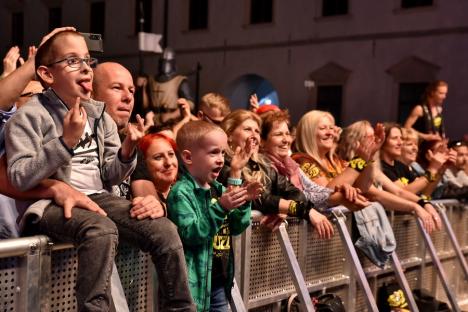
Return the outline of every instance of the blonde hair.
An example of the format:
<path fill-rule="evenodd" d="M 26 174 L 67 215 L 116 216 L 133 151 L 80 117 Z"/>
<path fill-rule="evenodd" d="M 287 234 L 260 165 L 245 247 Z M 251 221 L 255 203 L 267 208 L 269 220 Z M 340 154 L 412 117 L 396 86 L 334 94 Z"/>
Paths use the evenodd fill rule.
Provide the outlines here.
<path fill-rule="evenodd" d="M 372 127 L 369 121 L 364 120 L 354 122 L 354 123 L 345 128 L 341 134 L 340 140 L 338 146 L 337 152 L 340 157 L 345 160 L 349 161 L 356 156 L 356 149 L 358 148 L 359 142 L 361 142 L 366 135 L 366 131 L 368 127 Z"/>
<path fill-rule="evenodd" d="M 229 114 L 231 110 L 230 109 L 230 103 L 228 99 L 220 94 L 211 92 L 206 94 L 202 97 L 200 101 L 199 108 L 202 112 L 204 107 L 205 108 L 212 108 L 217 109 L 221 112 L 222 116 L 225 116 Z"/>
<path fill-rule="evenodd" d="M 262 124 L 261 118 L 256 114 L 247 110 L 239 109 L 235 110 L 226 116 L 221 124 L 221 128 L 225 131 L 229 139 L 236 128 L 240 126 L 244 122 L 249 119 L 255 121 L 261 130 Z M 261 170 L 257 171 L 253 171 L 247 166 L 243 168 L 242 172 L 246 180 L 254 180 L 262 182 L 264 185 L 269 179 L 262 169 L 262 166 L 268 167 L 267 162 L 264 157 L 256 153 L 252 155 L 251 159 L 260 164 Z M 234 152 L 229 145 L 227 152 L 228 155 L 233 156 Z"/>
<path fill-rule="evenodd" d="M 183 125 L 177 134 L 176 140 L 177 146 L 180 151 L 187 150 L 193 151 L 193 149 L 199 145 L 207 133 L 214 131 L 222 131 L 222 129 L 215 125 L 211 123 L 201 120 L 197 120 L 195 121 L 191 121 Z"/>
<path fill-rule="evenodd" d="M 418 132 L 412 128 L 402 128 L 402 140 L 405 141 L 412 140 L 416 141 L 419 146 L 419 139 Z"/>
<path fill-rule="evenodd" d="M 317 110 L 312 110 L 305 114 L 300 120 L 297 126 L 295 143 L 297 152 L 306 154 L 310 157 L 314 159 L 323 169 L 327 169 L 327 166 L 322 161 L 319 154 L 316 139 L 317 130 L 319 122 L 323 118 L 329 118 L 335 124 L 335 118 L 328 112 Z M 332 165 L 337 168 L 334 158 L 335 158 L 335 148 L 333 148 L 326 155 Z"/>

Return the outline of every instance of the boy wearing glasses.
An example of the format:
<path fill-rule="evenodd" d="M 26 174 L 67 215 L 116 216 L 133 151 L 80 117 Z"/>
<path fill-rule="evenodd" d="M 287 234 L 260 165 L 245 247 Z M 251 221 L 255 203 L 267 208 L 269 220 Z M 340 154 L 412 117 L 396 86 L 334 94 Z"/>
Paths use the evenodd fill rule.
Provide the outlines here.
<path fill-rule="evenodd" d="M 87 209 L 65 209 L 48 200 L 41 200 L 29 206 L 23 217 L 23 221 L 30 232 L 45 234 L 58 241 L 74 243 L 78 251 L 78 270 L 76 293 L 79 311 L 108 311 L 113 309 L 110 293 L 110 278 L 119 234 L 131 243 L 150 253 L 154 259 L 166 263 L 183 260 L 183 250 L 173 250 L 174 246 L 163 246 L 151 236 L 155 225 L 152 219 L 138 220 L 130 217 L 131 202 L 110 194 L 112 185 L 117 185 L 131 173 L 136 163 L 136 147 L 144 132 L 143 120 L 137 116 L 138 126 L 128 125 L 126 138 L 121 145 L 115 122 L 104 110 L 104 103 L 92 100 L 91 96 L 93 76 L 92 66 L 96 64 L 96 59 L 90 58 L 84 38 L 76 31 L 63 31 L 54 35 L 38 49 L 35 59 L 36 73 L 46 91 L 34 97 L 10 119 L 6 126 L 6 144 L 9 180 L 14 187 L 22 191 L 27 191 L 46 178 L 61 180 L 88 196 L 89 200 L 97 204 Z M 166 287 L 162 304 L 165 311 L 192 311 L 192 301 L 189 295 L 184 297 L 171 287 L 175 282 L 162 280 L 162 288 Z M 177 272 L 182 280 L 185 272 Z"/>

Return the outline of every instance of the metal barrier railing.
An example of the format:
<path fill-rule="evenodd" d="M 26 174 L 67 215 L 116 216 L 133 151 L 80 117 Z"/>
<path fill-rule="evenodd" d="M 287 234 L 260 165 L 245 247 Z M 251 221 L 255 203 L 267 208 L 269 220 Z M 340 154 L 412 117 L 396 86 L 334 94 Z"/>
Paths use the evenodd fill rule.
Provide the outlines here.
<path fill-rule="evenodd" d="M 298 292 L 301 287 L 291 272 L 297 272 L 297 267 L 291 268 L 288 261 L 294 260 L 290 256 L 295 256 L 303 278 L 302 283 L 310 293 L 335 292 L 345 301 L 346 311 L 366 311 L 370 304 L 359 285 L 351 259 L 343 246 L 343 241 L 337 233 L 331 240 L 319 240 L 310 225 L 303 220 L 291 219 L 287 227 L 283 227 L 278 235 L 273 235 L 256 221 L 241 236 L 234 239 L 234 248 L 236 259 L 237 296 L 233 296 L 238 305 L 233 307 L 234 311 L 257 310 L 278 310 L 280 302 Z M 76 252 L 71 245 L 53 245 L 45 235 L 0 241 L 0 311 L 76 311 L 76 302 L 74 296 L 74 285 L 76 274 Z M 409 288 L 425 288 L 432 292 L 438 299 L 459 305 L 468 303 L 468 284 L 461 259 L 468 260 L 468 206 L 453 200 L 435 201 L 436 206 L 444 210 L 443 216 L 451 225 L 452 232 L 444 230 L 431 235 L 436 255 L 446 276 L 447 286 L 443 285 L 437 275 L 436 261 L 429 256 L 415 218 L 411 215 L 393 214 L 389 215 L 397 242 L 397 253 Z M 121 246 L 116 262 L 130 311 L 152 311 L 154 307 L 153 267 L 149 256 L 133 248 Z M 388 266 L 383 269 L 378 268 L 360 256 L 360 263 L 366 276 L 371 294 L 375 297 L 377 290 L 382 284 L 396 279 L 395 268 Z M 349 218 L 343 222 L 349 232 L 350 228 Z M 451 288 L 452 295 L 447 296 L 446 287 Z M 459 248 L 453 244 L 453 237 L 457 241 Z M 335 223 L 335 233 L 340 231 Z"/>

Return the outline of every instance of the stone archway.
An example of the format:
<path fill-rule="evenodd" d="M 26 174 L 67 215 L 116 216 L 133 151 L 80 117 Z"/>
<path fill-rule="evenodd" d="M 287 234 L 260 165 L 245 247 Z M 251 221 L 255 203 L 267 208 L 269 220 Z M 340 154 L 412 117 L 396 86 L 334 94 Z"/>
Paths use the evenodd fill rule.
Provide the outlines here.
<path fill-rule="evenodd" d="M 246 74 L 237 78 L 227 85 L 224 91 L 224 95 L 230 99 L 232 109 L 245 109 L 249 107 L 249 99 L 252 94 L 257 94 L 260 104 L 268 104 L 268 103 L 280 106 L 279 98 L 276 90 L 269 80 L 259 75 L 255 74 Z"/>

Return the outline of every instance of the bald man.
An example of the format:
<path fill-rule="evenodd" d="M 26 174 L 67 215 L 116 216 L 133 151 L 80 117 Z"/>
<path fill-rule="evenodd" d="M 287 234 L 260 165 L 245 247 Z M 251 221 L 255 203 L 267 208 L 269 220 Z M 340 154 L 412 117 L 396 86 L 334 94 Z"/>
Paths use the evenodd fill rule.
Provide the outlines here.
<path fill-rule="evenodd" d="M 133 206 L 128 212 L 128 218 L 136 221 L 130 223 L 140 222 L 151 230 L 144 234 L 142 230 L 136 233 L 134 228 L 127 228 L 125 217 L 119 227 L 119 220 L 113 219 L 118 225 L 119 236 L 145 251 L 150 252 L 157 272 L 161 291 L 161 311 L 196 311 L 195 306 L 191 297 L 190 293 L 182 244 L 175 225 L 164 216 L 164 210 L 155 196 L 148 195 L 143 197 L 136 197 L 132 199 Z M 134 105 L 134 95 L 135 89 L 132 76 L 126 68 L 117 63 L 109 62 L 100 64 L 94 71 L 93 90 L 93 99 L 106 103 L 106 111 L 114 120 L 121 131 L 127 127 Z M 148 222 L 152 225 L 147 226 Z M 126 196 L 129 194 L 120 194 Z"/>

